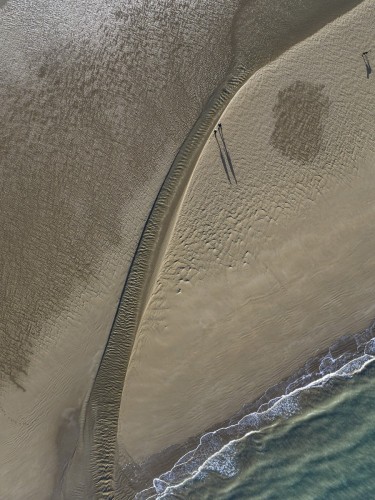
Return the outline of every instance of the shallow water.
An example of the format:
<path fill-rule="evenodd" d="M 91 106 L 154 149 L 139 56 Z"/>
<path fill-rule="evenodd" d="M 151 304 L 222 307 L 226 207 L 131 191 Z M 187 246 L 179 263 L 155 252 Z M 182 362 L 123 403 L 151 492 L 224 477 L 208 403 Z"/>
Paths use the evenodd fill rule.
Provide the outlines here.
<path fill-rule="evenodd" d="M 249 414 L 230 426 L 203 436 L 200 444 L 192 453 L 185 455 L 173 469 L 153 482 L 159 498 L 228 499 L 245 498 L 268 499 L 279 498 L 334 499 L 371 498 L 375 485 L 375 458 L 372 452 L 375 445 L 375 430 L 373 425 L 375 410 L 375 345 L 372 326 L 363 333 L 354 337 L 357 345 L 357 352 L 344 352 L 343 346 L 348 345 L 348 337 L 335 345 L 320 361 L 319 368 L 314 371 L 308 363 L 301 372 L 285 382 L 281 395 L 261 404 L 258 410 Z M 139 498 L 150 498 L 154 492 L 148 490 L 147 494 L 139 495 Z M 334 351 L 341 352 L 335 358 Z"/>
<path fill-rule="evenodd" d="M 191 480 L 182 491 L 175 491 L 185 497 L 207 499 L 228 499 L 245 498 L 268 499 L 284 498 L 313 499 L 345 499 L 372 498 L 375 485 L 375 458 L 373 453 L 375 442 L 374 416 L 375 412 L 375 366 L 371 365 L 363 372 L 347 380 L 335 381 L 312 396 L 308 411 L 288 422 L 248 437 L 239 445 L 234 461 L 240 472 L 232 478 L 223 478 L 214 473 L 208 473 L 204 479 Z"/>

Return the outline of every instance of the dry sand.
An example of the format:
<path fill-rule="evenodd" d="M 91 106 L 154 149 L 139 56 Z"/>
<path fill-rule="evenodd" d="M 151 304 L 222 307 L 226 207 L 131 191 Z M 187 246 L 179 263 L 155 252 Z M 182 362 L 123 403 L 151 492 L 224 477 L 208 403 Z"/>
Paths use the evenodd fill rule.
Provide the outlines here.
<path fill-rule="evenodd" d="M 253 76 L 234 98 L 221 118 L 225 138 L 238 182 L 229 184 L 222 166 L 216 142 L 213 135 L 207 142 L 188 185 L 164 256 L 140 324 L 125 383 L 120 413 L 118 435 L 120 459 L 125 463 L 129 455 L 137 463 L 169 446 L 182 442 L 230 416 L 269 387 L 296 370 L 310 357 L 328 346 L 337 338 L 367 326 L 375 315 L 375 259 L 373 251 L 375 240 L 374 218 L 375 106 L 374 79 L 367 79 L 361 53 L 371 48 L 375 18 L 372 2 L 368 1 L 293 48 Z"/>
<path fill-rule="evenodd" d="M 235 38 L 240 31 L 230 25 L 239 23 L 245 31 L 249 28 L 239 10 L 233 19 L 238 1 L 215 0 L 211 6 L 186 2 L 152 0 L 142 3 L 64 2 L 24 3 L 13 0 L 1 5 L 0 56 L 2 61 L 0 94 L 2 99 L 0 140 L 1 222 L 3 233 L 0 244 L 0 265 L 2 272 L 0 334 L 0 497 L 9 500 L 59 497 L 61 475 L 73 452 L 79 428 L 78 417 L 97 371 L 127 270 L 148 213 L 175 153 L 211 93 L 236 61 L 246 53 L 253 62 L 253 40 Z M 265 50 L 256 54 L 255 65 L 271 58 L 295 41 L 286 39 L 284 31 L 289 25 L 283 22 L 275 37 L 271 36 Z M 67 498 L 89 498 L 84 482 L 88 462 L 77 462 L 75 472 L 83 489 L 73 487 Z M 220 165 L 215 164 L 215 189 L 226 190 L 219 173 Z M 162 442 L 136 454 L 140 456 L 167 444 L 163 437 Z M 331 4 L 352 5 L 356 0 L 332 0 Z M 264 6 L 263 2 L 253 2 L 257 9 L 256 24 Z M 184 439 L 172 428 L 170 443 Z M 312 22 L 301 31 L 314 30 L 316 25 Z M 299 25 L 306 17 L 304 13 L 295 24 Z M 302 4 L 298 1 L 289 0 L 288 5 Z M 280 17 L 264 15 L 268 21 Z"/>
<path fill-rule="evenodd" d="M 89 490 L 89 495 L 110 498 L 114 495 L 114 469 L 117 447 L 117 420 L 124 379 L 139 319 L 138 314 L 149 291 L 149 284 L 154 277 L 153 267 L 158 268 L 153 252 L 158 249 L 159 237 L 165 233 L 165 223 L 170 217 L 176 200 L 180 201 L 180 187 L 186 188 L 185 180 L 191 173 L 190 165 L 194 165 L 197 157 L 213 125 L 212 116 L 219 117 L 218 110 L 229 98 L 228 88 L 220 86 L 217 95 L 221 96 L 216 106 L 211 99 L 197 125 L 191 131 L 172 166 L 171 173 L 167 177 L 143 234 L 133 263 L 107 344 L 87 403 L 82 438 L 67 472 L 64 483 L 67 498 L 80 497 Z M 247 1 L 241 2 L 232 23 L 230 45 L 234 52 L 233 62 L 242 63 L 247 74 L 253 72 L 292 45 L 310 34 L 336 16 L 357 4 L 358 0 L 332 0 L 329 9 L 323 8 L 327 4 L 322 0 L 309 4 L 303 4 L 297 0 L 288 0 L 288 9 L 282 9 L 273 2 L 253 2 L 249 13 Z M 121 482 L 116 484 L 119 497 L 131 495 L 131 488 L 122 487 Z M 215 62 L 225 46 L 222 39 L 215 45 Z M 239 34 L 244 31 L 252 34 L 244 39 L 239 39 Z M 239 88 L 237 79 L 232 77 L 230 86 Z M 163 254 L 164 245 L 160 244 L 159 253 Z M 194 72 L 192 71 L 186 80 L 190 81 Z M 181 79 L 186 87 L 185 74 Z M 211 10 L 206 3 L 205 11 Z M 228 25 L 228 16 L 224 27 Z M 198 27 L 202 23 L 197 19 Z"/>

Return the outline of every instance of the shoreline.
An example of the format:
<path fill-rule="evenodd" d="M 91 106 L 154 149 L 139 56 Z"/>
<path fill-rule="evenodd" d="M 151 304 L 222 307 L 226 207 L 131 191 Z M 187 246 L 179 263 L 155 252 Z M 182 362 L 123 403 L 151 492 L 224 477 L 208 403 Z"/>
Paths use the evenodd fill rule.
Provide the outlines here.
<path fill-rule="evenodd" d="M 349 246 L 343 246 L 344 241 L 343 238 L 347 238 L 350 242 L 355 243 L 356 239 L 356 236 L 362 239 L 363 233 L 364 227 L 365 229 L 364 223 L 366 218 L 364 214 L 360 212 L 360 218 L 354 213 L 354 217 L 347 220 L 347 226 L 344 225 L 344 221 L 340 219 L 345 217 L 342 212 L 342 204 L 343 202 L 347 203 L 348 195 L 353 196 L 347 189 L 348 186 L 346 186 L 344 191 L 343 186 L 340 181 L 336 187 L 337 179 L 333 178 L 328 180 L 335 181 L 333 189 L 332 184 L 328 185 L 330 191 L 324 191 L 327 195 L 327 207 L 322 206 L 323 212 L 319 211 L 317 213 L 313 212 L 313 217 L 306 219 L 311 223 L 319 229 L 317 232 L 318 238 L 323 238 L 324 246 L 322 246 L 321 242 L 312 239 L 312 235 L 309 233 L 302 233 L 303 239 L 302 238 L 303 247 L 307 247 L 312 254 L 313 257 L 316 257 L 317 263 L 313 261 L 312 262 L 314 266 L 320 261 L 319 257 L 329 257 L 329 261 L 325 261 L 327 266 L 329 265 L 328 269 L 333 269 L 335 273 L 339 270 L 332 267 L 337 256 L 330 255 L 331 239 L 334 240 L 331 242 L 335 245 L 339 244 L 340 251 L 344 252 L 342 256 L 344 262 L 347 264 L 352 262 L 352 258 L 351 255 L 352 251 Z M 298 347 L 299 346 L 293 347 L 296 353 L 296 357 L 293 364 L 293 370 L 300 366 L 301 366 L 303 360 L 307 358 L 308 360 L 311 356 L 311 352 L 313 352 L 316 350 L 316 346 L 318 346 L 319 351 L 323 352 L 336 338 L 342 337 L 343 334 L 359 329 L 364 328 L 367 323 L 369 319 L 367 315 L 373 316 L 371 310 L 369 309 L 364 316 L 361 316 L 361 312 L 360 307 L 358 309 L 353 311 L 349 312 L 347 317 L 339 318 L 339 324 L 332 330 L 325 325 L 323 325 L 323 332 L 318 333 L 318 325 L 313 324 L 312 329 L 312 334 L 317 335 L 317 339 L 313 341 L 310 339 L 306 344 L 302 352 Z M 155 450 L 158 446 L 161 450 L 161 444 L 163 441 L 163 439 L 167 441 L 172 442 L 172 438 L 171 436 L 172 432 L 168 429 L 166 424 L 161 424 L 164 426 L 159 425 L 164 437 L 160 437 L 160 432 L 157 427 L 152 433 L 152 427 L 147 427 L 147 430 L 145 430 L 143 435 L 146 436 L 146 444 L 142 445 L 141 441 L 138 438 L 138 446 L 137 441 L 131 434 L 128 430 L 127 440 L 123 441 L 124 445 L 123 449 L 125 452 L 123 455 L 123 459 L 126 458 L 126 454 L 128 451 L 130 458 L 132 455 L 136 457 L 135 458 L 133 466 L 138 470 L 142 461 L 142 454 L 147 455 L 142 447 L 142 446 L 147 449 L 152 446 Z M 197 181 L 202 185 L 206 185 L 206 181 L 207 179 L 203 176 L 206 175 L 209 179 L 212 174 L 208 173 L 211 171 L 208 167 L 212 166 L 207 162 L 211 161 L 213 150 L 214 152 L 214 147 L 208 144 L 206 148 L 208 150 L 199 158 L 200 168 L 202 169 L 201 172 L 196 173 L 196 176 L 192 183 L 190 187 L 199 189 L 195 187 L 198 186 Z M 199 302 L 189 302 L 190 306 L 186 305 L 184 312 L 190 310 L 190 311 L 195 310 L 191 306 L 199 304 L 200 306 L 199 296 L 203 301 L 204 297 L 203 293 L 207 294 L 207 290 L 216 290 L 215 286 L 217 283 L 217 288 L 220 292 L 222 283 L 210 281 L 206 288 L 204 287 L 198 288 L 198 293 L 195 293 L 195 297 L 193 299 Z M 295 253 L 295 248 L 299 249 L 301 246 L 301 242 L 300 233 L 298 233 L 298 237 L 295 242 L 291 237 L 287 240 L 284 246 L 280 245 L 280 250 L 285 251 L 285 256 L 282 261 L 285 265 L 286 257 L 290 256 Z M 322 289 L 316 285 L 321 284 L 321 281 L 327 279 L 324 277 L 325 271 L 324 264 L 321 269 L 319 266 L 316 273 L 311 276 L 315 279 L 318 275 L 318 279 L 314 281 L 314 288 L 309 291 L 314 292 L 314 293 L 320 289 Z M 153 318 L 151 315 L 149 319 L 143 321 L 144 325 L 140 327 L 146 332 L 151 331 L 154 338 L 156 333 L 159 334 L 159 331 L 155 330 L 156 331 L 150 330 L 150 320 L 151 316 L 153 319 L 152 321 L 157 324 L 163 318 L 154 314 Z M 166 322 L 169 326 L 172 331 L 176 331 L 176 328 L 182 328 L 182 325 L 185 325 L 188 320 L 189 316 L 182 314 L 179 319 L 174 322 L 170 324 Z M 359 175 L 354 181 L 354 178 L 349 178 L 351 182 L 356 187 L 354 188 L 359 189 L 362 194 L 368 195 L 367 191 L 363 192 L 363 179 Z M 195 227 L 186 223 L 186 213 L 190 212 L 191 206 L 191 198 L 192 196 L 190 192 L 190 196 L 186 203 L 185 212 L 181 217 L 185 219 L 183 223 L 187 232 L 188 232 L 189 227 Z M 150 367 L 146 367 L 145 360 L 151 360 L 150 356 L 146 356 L 140 364 L 139 358 L 136 362 L 134 362 L 138 370 L 141 365 L 145 369 L 150 369 L 150 373 L 155 373 L 155 367 L 158 365 L 154 365 Z M 176 344 L 169 344 L 167 338 L 163 338 L 163 345 L 168 347 L 169 351 L 162 351 L 166 353 L 167 359 L 169 359 L 168 354 L 175 353 L 174 349 L 179 346 Z M 171 262 L 178 262 L 176 256 L 180 254 L 176 251 L 176 253 L 171 253 L 166 259 L 163 266 L 167 269 Z M 320 226 L 322 220 L 323 220 L 322 215 L 326 213 L 331 215 L 331 223 L 333 223 L 327 230 L 326 226 Z M 173 296 L 173 301 L 167 304 L 169 310 L 173 311 L 175 309 L 176 315 L 179 311 L 177 307 L 178 300 L 177 296 Z M 171 450 L 170 453 L 176 455 L 175 448 L 174 446 L 170 447 L 166 446 L 168 447 L 164 447 L 164 452 L 156 455 L 158 455 L 157 461 L 166 460 L 169 460 L 165 457 L 161 457 L 162 454 L 166 455 L 165 450 Z M 359 168 L 354 162 L 352 165 L 353 159 L 349 156 L 349 163 L 346 165 L 349 170 L 351 176 L 352 174 L 352 168 L 357 176 L 358 172 L 355 170 Z M 130 399 L 129 401 L 133 402 L 132 396 L 136 395 L 137 392 L 135 388 L 137 386 L 133 386 L 130 393 L 128 392 L 129 388 L 125 386 L 124 395 L 127 395 Z M 295 283 L 294 274 L 297 278 L 297 272 L 288 264 L 289 267 L 286 268 L 290 276 L 291 284 Z M 135 412 L 129 420 L 129 415 L 126 414 L 122 416 L 121 422 L 137 422 L 134 416 Z M 231 121 L 223 121 L 226 132 L 230 123 L 234 124 L 233 116 L 236 115 L 232 109 Z M 316 196 L 308 192 L 307 194 L 307 198 L 309 202 L 316 201 Z M 303 267 L 307 264 L 309 259 L 306 256 L 305 263 L 302 259 L 300 263 L 298 261 L 298 268 Z M 147 432 L 149 432 L 151 437 L 155 440 L 152 445 L 147 442 Z M 151 388 L 151 383 L 150 385 L 150 389 L 148 392 L 148 397 L 156 398 L 155 393 Z M 173 439 L 177 442 L 178 429 L 176 425 L 172 424 L 174 425 L 174 435 Z M 262 291 L 262 294 L 256 296 L 253 302 L 263 300 L 264 295 Z M 145 406 L 147 408 L 143 411 L 147 414 L 151 414 L 152 409 L 152 405 L 150 403 L 150 407 Z M 168 404 L 168 400 L 166 398 L 166 394 L 163 393 L 161 400 L 164 404 Z M 181 442 L 186 442 L 186 435 L 188 431 L 185 430 L 185 434 L 181 434 Z M 273 384 L 270 384 L 265 387 L 266 388 L 262 387 L 262 390 L 257 389 L 258 394 L 267 389 L 267 387 L 273 387 Z M 175 241 L 183 241 L 182 233 L 175 237 Z M 171 422 L 176 422 L 177 416 L 171 413 Z M 347 281 L 345 277 L 345 281 L 340 281 L 339 290 L 342 285 L 347 286 Z M 165 277 L 162 277 L 160 282 L 158 284 L 159 289 L 165 281 Z M 282 274 L 277 273 L 276 276 L 282 283 L 283 279 Z M 295 335 L 293 343 L 302 342 L 303 338 L 297 339 Z M 240 127 L 237 122 L 236 127 L 236 133 L 238 133 L 238 129 L 246 129 L 242 126 Z M 286 227 L 295 226 L 296 220 L 297 219 L 293 219 L 293 221 L 288 221 L 292 224 Z M 155 301 L 155 312 L 160 306 L 160 300 L 163 300 L 158 298 L 159 302 L 157 305 Z M 173 363 L 172 373 L 178 365 L 175 360 Z M 188 283 L 184 289 L 183 294 L 188 292 L 188 287 L 190 286 Z M 162 421 L 166 422 L 165 416 L 169 413 L 165 410 L 163 414 L 164 418 Z M 135 350 L 142 350 L 142 343 L 140 343 Z M 287 372 L 285 366 L 279 373 L 284 374 Z M 208 420 L 208 417 L 202 414 L 200 424 L 197 425 L 202 425 L 202 417 L 205 417 L 206 421 Z M 203 434 L 200 432 L 198 433 L 190 433 L 196 437 Z M 120 427 L 120 434 L 125 431 L 125 426 Z M 236 277 L 233 274 L 232 285 L 236 282 Z M 161 350 L 158 354 L 153 353 L 154 357 L 159 358 Z M 364 172 L 366 178 L 367 174 L 368 176 L 367 167 L 368 165 L 366 164 L 366 168 Z M 340 172 L 341 177 L 341 181 L 345 179 L 344 174 Z M 329 282 L 324 281 L 324 283 L 327 287 L 329 291 Z M 274 67 L 269 69 L 268 73 L 274 72 Z M 363 251 L 367 260 L 367 251 L 365 248 Z M 188 415 L 186 415 L 185 420 L 190 424 Z M 370 269 L 372 265 L 372 261 L 365 262 L 368 263 Z M 267 256 L 266 264 L 270 263 L 269 256 Z M 303 332 L 305 336 L 308 335 L 306 328 Z M 141 337 L 140 335 L 138 339 L 139 341 L 144 334 L 144 332 L 141 332 Z M 302 221 L 305 221 L 306 215 L 304 212 Z M 271 375 L 268 373 L 266 377 L 264 377 L 265 381 Z M 354 308 L 355 302 L 354 297 L 352 301 L 352 305 Z M 188 294 L 184 299 L 185 303 L 187 297 L 192 299 Z M 157 292 L 153 298 L 157 301 Z M 255 390 L 253 387 L 251 390 L 253 394 L 255 394 Z M 298 290 L 294 290 L 298 294 L 296 297 L 300 296 Z M 260 348 L 262 346 L 258 343 L 256 348 Z M 284 381 L 284 376 L 280 377 L 277 377 Z M 143 420 L 149 425 L 148 419 Z M 181 339 L 186 337 L 186 335 L 181 335 Z M 212 354 L 212 356 L 214 359 L 217 354 Z M 305 285 L 305 282 L 302 282 L 300 286 Z M 327 338 L 324 338 L 324 331 L 326 334 Z M 257 79 L 262 79 L 262 74 Z M 262 351 L 261 357 L 265 358 Z M 210 423 L 206 428 L 211 428 Z M 189 275 L 189 279 L 186 281 L 190 282 L 191 280 Z M 134 426 L 134 427 L 138 432 L 138 427 Z M 321 43 L 320 37 L 317 42 Z M 173 400 L 172 394 L 169 399 Z M 353 263 L 358 262 L 358 260 L 354 260 Z M 190 352 L 190 347 L 187 347 L 188 351 Z M 181 383 L 180 389 L 184 387 Z M 337 274 L 333 274 L 334 277 L 337 277 Z M 227 414 L 229 411 L 227 407 L 226 412 Z M 166 277 L 170 277 L 167 272 Z M 184 330 L 184 334 L 189 332 Z M 232 409 L 237 406 L 232 405 Z M 147 456 L 157 456 L 152 454 Z M 193 252 L 197 253 L 196 248 Z M 353 19 L 349 18 L 347 19 L 351 21 Z M 190 290 L 190 296 L 193 290 Z M 205 303 L 204 301 L 202 306 L 203 308 Z M 353 201 L 357 198 L 354 196 Z M 331 234 L 334 227 L 333 235 Z M 348 292 L 346 289 L 345 296 Z M 320 305 L 325 306 L 325 304 L 323 303 Z M 310 312 L 311 315 L 311 311 L 307 310 L 306 312 Z M 245 130 L 253 130 L 248 128 Z M 368 205 L 369 209 L 372 205 Z M 335 218 L 339 215 L 339 219 Z M 362 274 L 358 274 L 358 276 L 362 276 Z M 203 358 L 203 354 L 199 357 Z M 147 402 L 147 398 L 143 400 Z M 339 274 L 339 276 L 342 272 L 342 269 Z M 311 286 L 306 283 L 306 286 Z M 225 422 L 225 419 L 220 420 Z M 227 114 L 227 107 L 225 112 Z M 242 154 L 243 158 L 246 156 Z M 324 196 L 323 197 L 323 201 L 325 201 Z M 322 229 L 322 233 L 320 230 L 320 227 Z M 311 268 L 311 261 L 309 264 Z M 341 265 L 345 267 L 344 263 Z M 225 286 L 229 285 L 227 282 Z M 356 247 L 353 248 L 357 251 Z M 366 303 L 362 306 L 365 307 Z M 193 361 L 190 357 L 189 360 Z M 231 132 L 230 128 L 228 132 Z M 231 137 L 230 133 L 228 137 Z M 350 184 L 345 182 L 344 184 Z M 225 199 L 223 199 L 223 200 L 225 204 Z M 201 209 L 199 213 L 202 213 Z M 288 258 L 288 262 L 291 260 Z M 255 302 L 253 306 L 256 306 Z M 172 318 L 169 315 L 168 318 Z M 230 406 L 229 402 L 227 406 Z M 236 116 L 238 117 L 238 112 Z M 209 170 L 205 173 L 203 172 Z M 355 193 L 357 191 L 352 191 Z M 310 209 L 312 206 L 310 204 Z M 294 261 L 296 261 L 293 256 Z M 319 277 L 320 274 L 322 278 Z M 236 288 L 238 284 L 236 283 Z M 296 364 L 296 359 L 298 363 Z M 288 369 L 289 373 L 291 371 Z M 159 416 L 157 418 L 161 419 Z M 293 261 L 290 262 L 293 264 Z M 236 330 L 236 327 L 233 328 Z M 371 215 L 370 213 L 367 215 Z M 169 296 L 165 296 L 168 298 Z M 141 424 L 137 424 L 138 426 Z M 305 318 L 302 319 L 306 320 Z M 203 193 L 203 187 L 202 190 Z M 160 333 L 161 336 L 161 330 Z"/>
<path fill-rule="evenodd" d="M 375 321 L 372 321 L 369 327 L 357 333 L 340 337 L 329 348 L 310 358 L 298 370 L 268 389 L 251 402 L 244 404 L 240 410 L 235 412 L 231 418 L 217 423 L 201 434 L 190 438 L 187 442 L 172 446 L 150 457 L 135 470 L 131 465 L 125 467 L 123 471 L 128 477 L 132 475 L 135 479 L 130 483 L 137 493 L 136 500 L 147 500 L 168 487 L 173 487 L 190 478 L 202 464 L 208 462 L 213 455 L 220 454 L 221 450 L 231 441 L 241 439 L 248 434 L 249 430 L 245 430 L 248 424 L 239 425 L 244 422 L 252 415 L 261 413 L 274 406 L 277 402 L 295 392 L 307 390 L 325 377 L 332 378 L 343 376 L 339 372 L 345 366 L 359 359 L 368 353 L 374 359 L 364 362 L 359 372 L 375 359 Z M 212 435 L 214 439 L 214 445 L 209 439 Z M 153 483 L 159 488 L 157 492 Z M 196 452 L 202 447 L 202 452 Z M 261 426 L 256 430 L 262 430 Z M 189 466 L 184 467 L 189 462 Z"/>
<path fill-rule="evenodd" d="M 344 380 L 353 377 L 362 372 L 375 361 L 375 322 L 369 328 L 362 332 L 353 336 L 358 344 L 356 352 L 344 351 L 347 340 L 351 341 L 348 336 L 338 340 L 323 357 L 310 359 L 301 370 L 280 385 L 286 389 L 278 394 L 279 384 L 269 390 L 275 392 L 270 399 L 267 393 L 254 405 L 255 409 L 249 413 L 247 412 L 234 422 L 230 422 L 227 426 L 202 436 L 199 445 L 193 450 L 185 455 L 176 463 L 172 469 L 154 480 L 154 485 L 157 492 L 157 498 L 163 498 L 175 489 L 177 489 L 188 481 L 197 477 L 206 467 L 225 477 L 233 477 L 237 471 L 229 466 L 224 459 L 223 464 L 215 464 L 215 460 L 251 434 L 286 421 L 298 415 L 302 416 L 309 398 L 308 390 L 324 389 L 332 380 Z M 204 454 L 205 443 L 211 436 L 217 441 L 219 435 L 223 440 L 219 446 L 216 442 L 213 449 L 208 445 L 209 451 Z M 310 372 L 310 363 L 314 364 L 319 361 L 323 371 Z M 155 497 L 142 496 L 142 491 L 135 500 L 147 500 Z M 332 353 L 336 348 L 341 354 L 335 359 Z M 302 399 L 307 396 L 307 401 Z"/>
<path fill-rule="evenodd" d="M 238 74 L 228 78 L 220 93 L 216 92 L 208 103 L 206 111 L 198 120 L 180 149 L 160 190 L 146 223 L 131 265 L 103 357 L 91 392 L 87 409 L 87 425 L 91 418 L 100 423 L 96 428 L 92 441 L 91 469 L 94 473 L 95 491 L 111 495 L 113 491 L 114 461 L 116 444 L 117 418 L 122 394 L 122 389 L 136 334 L 145 304 L 149 300 L 150 289 L 156 275 L 159 261 L 163 256 L 163 251 L 168 243 L 168 238 L 173 228 L 173 221 L 177 219 L 176 214 L 189 184 L 191 174 L 204 147 L 218 119 L 240 89 L 259 68 L 250 71 L 241 66 Z M 111 375 L 114 370 L 121 374 L 114 381 Z M 108 407 L 112 408 L 109 415 Z M 102 431 L 106 427 L 106 434 Z"/>

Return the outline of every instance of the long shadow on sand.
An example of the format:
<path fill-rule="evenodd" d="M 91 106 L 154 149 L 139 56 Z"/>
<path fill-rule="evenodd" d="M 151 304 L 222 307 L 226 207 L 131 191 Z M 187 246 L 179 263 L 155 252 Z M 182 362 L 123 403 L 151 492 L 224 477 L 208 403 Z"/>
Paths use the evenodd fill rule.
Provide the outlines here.
<path fill-rule="evenodd" d="M 216 129 L 215 131 L 214 129 L 214 135 L 219 148 L 220 156 L 225 172 L 228 180 L 231 185 L 231 180 L 229 174 L 228 168 L 226 162 L 222 148 L 222 147 L 218 138 Z"/>
<path fill-rule="evenodd" d="M 368 55 L 369 51 L 365 51 L 367 52 L 362 53 L 362 57 L 365 63 L 367 76 L 367 78 L 368 80 L 371 73 L 372 73 L 372 69 L 369 60 Z"/>
<path fill-rule="evenodd" d="M 227 160 L 233 177 L 237 185 L 237 181 L 233 166 L 232 160 L 227 147 L 226 144 L 223 133 L 223 128 L 221 124 L 220 122 L 218 125 L 218 129 L 224 148 Z"/>

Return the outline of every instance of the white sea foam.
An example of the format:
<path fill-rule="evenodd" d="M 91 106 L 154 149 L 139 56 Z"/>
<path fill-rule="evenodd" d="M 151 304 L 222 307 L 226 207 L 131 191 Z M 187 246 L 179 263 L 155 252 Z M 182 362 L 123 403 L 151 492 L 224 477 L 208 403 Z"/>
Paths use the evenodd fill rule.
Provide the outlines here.
<path fill-rule="evenodd" d="M 375 360 L 375 338 L 373 338 L 375 323 L 363 332 L 354 337 L 357 347 L 357 352 L 344 352 L 336 357 L 331 353 L 348 339 L 347 337 L 337 342 L 320 361 L 318 372 L 307 372 L 308 363 L 305 372 L 296 375 L 287 382 L 281 395 L 270 399 L 260 404 L 257 411 L 250 413 L 239 419 L 237 423 L 217 429 L 202 436 L 197 447 L 180 458 L 175 464 L 171 470 L 154 479 L 153 487 L 136 494 L 136 500 L 143 500 L 153 498 L 164 499 L 174 494 L 189 481 L 196 479 L 203 479 L 208 473 L 213 471 L 225 478 L 234 477 L 238 472 L 238 467 L 236 463 L 237 446 L 249 436 L 258 432 L 265 426 L 280 418 L 287 419 L 297 414 L 302 410 L 300 397 L 307 389 L 323 387 L 332 379 L 343 378 L 349 378 L 361 371 Z"/>

